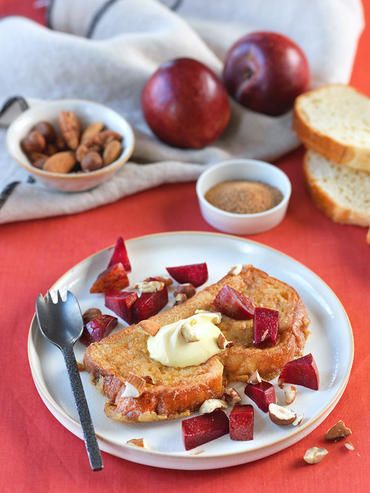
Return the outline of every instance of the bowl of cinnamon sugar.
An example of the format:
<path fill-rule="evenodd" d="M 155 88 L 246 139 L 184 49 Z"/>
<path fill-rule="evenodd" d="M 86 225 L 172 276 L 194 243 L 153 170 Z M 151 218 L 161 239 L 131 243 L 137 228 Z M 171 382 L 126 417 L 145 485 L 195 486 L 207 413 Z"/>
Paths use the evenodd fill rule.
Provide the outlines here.
<path fill-rule="evenodd" d="M 205 220 L 213 227 L 224 232 L 236 234 L 254 234 L 264 232 L 278 225 L 283 219 L 286 213 L 291 193 L 291 183 L 286 174 L 277 167 L 263 161 L 248 159 L 232 159 L 207 168 L 198 179 L 196 189 L 201 212 Z"/>

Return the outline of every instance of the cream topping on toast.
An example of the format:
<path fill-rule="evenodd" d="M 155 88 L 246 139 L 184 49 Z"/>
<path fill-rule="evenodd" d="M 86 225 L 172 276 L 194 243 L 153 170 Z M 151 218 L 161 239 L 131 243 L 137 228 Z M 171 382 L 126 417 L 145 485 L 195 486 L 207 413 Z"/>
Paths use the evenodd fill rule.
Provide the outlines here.
<path fill-rule="evenodd" d="M 150 357 L 165 366 L 182 368 L 190 366 L 199 365 L 206 362 L 208 359 L 221 351 L 217 341 L 221 331 L 217 326 L 221 321 L 221 314 L 207 311 L 201 311 L 185 319 L 162 326 L 155 336 L 148 336 L 147 346 Z"/>

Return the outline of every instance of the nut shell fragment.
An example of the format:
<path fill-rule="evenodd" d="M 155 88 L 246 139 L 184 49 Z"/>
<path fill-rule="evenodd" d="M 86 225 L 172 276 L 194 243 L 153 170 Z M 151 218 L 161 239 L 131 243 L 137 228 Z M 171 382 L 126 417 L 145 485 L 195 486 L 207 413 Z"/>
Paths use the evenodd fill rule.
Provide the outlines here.
<path fill-rule="evenodd" d="M 322 461 L 324 458 L 328 453 L 327 449 L 317 447 L 313 447 L 308 449 L 307 449 L 303 457 L 305 462 L 309 464 L 316 464 Z"/>
<path fill-rule="evenodd" d="M 343 421 L 339 420 L 336 424 L 325 433 L 325 440 L 330 441 L 336 441 L 344 438 L 351 435 L 352 433 L 351 429 L 347 427 Z"/>
<path fill-rule="evenodd" d="M 131 439 L 126 442 L 127 444 L 136 446 L 142 448 L 147 448 L 144 441 L 144 438 L 134 438 L 132 439 Z"/>
<path fill-rule="evenodd" d="M 229 406 L 232 406 L 241 402 L 241 397 L 237 390 L 231 387 L 229 387 L 224 390 L 223 400 L 225 400 Z"/>
<path fill-rule="evenodd" d="M 209 399 L 205 401 L 204 401 L 200 408 L 199 407 L 199 412 L 202 414 L 208 414 L 213 412 L 214 410 L 219 409 L 224 409 L 228 407 L 227 402 L 223 400 L 219 399 Z"/>
<path fill-rule="evenodd" d="M 257 369 L 256 371 L 252 373 L 252 374 L 249 378 L 248 383 L 253 384 L 258 384 L 262 382 L 262 379 Z"/>
<path fill-rule="evenodd" d="M 290 404 L 294 402 L 296 398 L 297 391 L 296 387 L 292 385 L 287 385 L 289 386 L 284 387 L 283 392 L 284 390 L 284 399 L 286 404 Z"/>
<path fill-rule="evenodd" d="M 268 412 L 269 410 L 269 416 L 272 422 L 276 424 L 284 426 L 288 425 L 293 424 L 297 417 L 296 413 L 292 410 L 276 404 L 270 402 Z"/>

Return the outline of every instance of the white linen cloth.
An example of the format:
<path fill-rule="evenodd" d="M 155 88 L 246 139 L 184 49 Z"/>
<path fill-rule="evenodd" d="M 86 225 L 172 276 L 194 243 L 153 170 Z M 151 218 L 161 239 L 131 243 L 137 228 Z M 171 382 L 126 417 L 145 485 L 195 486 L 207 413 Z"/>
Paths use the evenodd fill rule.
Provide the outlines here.
<path fill-rule="evenodd" d="M 284 33 L 296 41 L 307 55 L 311 69 L 313 86 L 329 82 L 347 82 L 350 76 L 358 39 L 363 27 L 363 14 L 360 0 L 217 0 L 169 0 L 163 2 L 152 0 L 55 0 L 49 10 L 49 20 L 52 30 L 20 17 L 3 18 L 0 23 L 0 96 L 4 102 L 11 96 L 20 95 L 26 98 L 82 98 L 101 102 L 120 112 L 135 127 L 136 147 L 131 161 L 108 182 L 88 192 L 68 194 L 51 190 L 38 183 L 27 183 L 28 174 L 8 157 L 4 144 L 5 129 L 0 131 L 0 193 L 9 182 L 20 181 L 0 207 L 0 223 L 79 212 L 108 203 L 135 192 L 164 183 L 194 180 L 207 165 L 231 157 L 249 157 L 273 160 L 294 148 L 298 144 L 291 130 L 291 113 L 276 118 L 254 113 L 232 102 L 232 121 L 221 138 L 202 150 L 182 150 L 170 147 L 156 139 L 144 121 L 140 106 L 140 94 L 146 80 L 162 62 L 178 57 L 194 57 L 221 75 L 224 55 L 232 43 L 245 33 L 260 30 L 270 30 Z"/>

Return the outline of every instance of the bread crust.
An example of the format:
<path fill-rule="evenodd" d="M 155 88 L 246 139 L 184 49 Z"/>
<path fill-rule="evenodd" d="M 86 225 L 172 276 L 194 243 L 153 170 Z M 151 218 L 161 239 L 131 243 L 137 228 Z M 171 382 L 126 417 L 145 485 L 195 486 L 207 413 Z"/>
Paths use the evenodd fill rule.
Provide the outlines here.
<path fill-rule="evenodd" d="M 225 283 L 237 289 L 245 289 L 257 306 L 267 306 L 280 310 L 279 325 L 279 340 L 275 346 L 262 349 L 254 347 L 252 343 L 252 321 L 236 321 L 223 315 L 220 329 L 229 341 L 231 336 L 235 342 L 234 346 L 212 357 L 206 362 L 196 367 L 178 368 L 163 367 L 160 363 L 151 361 L 145 344 L 149 335 L 141 329 L 142 324 L 124 329 L 87 348 L 84 360 L 85 368 L 91 373 L 93 381 L 102 392 L 109 399 L 105 407 L 106 414 L 111 418 L 128 423 L 165 420 L 186 416 L 198 409 L 203 402 L 210 398 L 222 398 L 225 385 L 235 380 L 246 381 L 257 368 L 263 378 L 270 379 L 290 360 L 301 354 L 307 334 L 308 319 L 302 300 L 293 288 L 282 282 L 251 266 L 244 266 L 242 272 L 237 276 L 229 274 L 215 284 L 199 292 L 185 303 L 158 314 L 150 319 L 154 327 L 179 320 L 193 314 L 196 309 L 211 309 L 214 297 Z M 144 379 L 148 369 L 151 375 L 140 396 L 135 398 L 123 396 L 128 374 L 134 372 Z M 149 333 L 153 332 L 149 323 Z M 133 365 L 135 357 L 138 365 Z"/>
<path fill-rule="evenodd" d="M 318 130 L 310 124 L 303 108 L 302 101 L 308 98 L 314 93 L 323 92 L 329 87 L 337 86 L 340 87 L 349 87 L 344 84 L 327 84 L 311 91 L 305 93 L 301 95 L 296 99 L 293 112 L 293 119 L 292 126 L 299 139 L 306 147 L 319 153 L 328 159 L 339 165 L 344 165 L 352 168 L 370 173 L 370 149 L 346 145 Z M 350 89 L 365 98 L 366 96 L 357 91 L 353 88 Z"/>
<path fill-rule="evenodd" d="M 308 190 L 316 206 L 328 217 L 333 221 L 338 223 L 362 226 L 369 226 L 370 222 L 370 216 L 363 215 L 355 211 L 348 208 L 345 208 L 336 203 L 332 197 L 319 185 L 313 176 L 309 173 L 309 151 L 306 151 L 303 162 L 303 166 L 304 176 Z"/>

